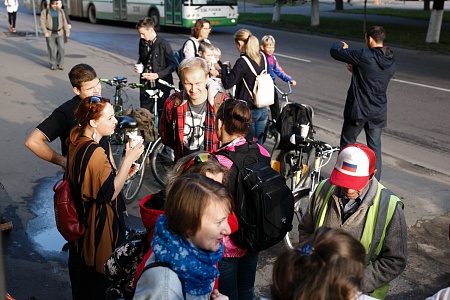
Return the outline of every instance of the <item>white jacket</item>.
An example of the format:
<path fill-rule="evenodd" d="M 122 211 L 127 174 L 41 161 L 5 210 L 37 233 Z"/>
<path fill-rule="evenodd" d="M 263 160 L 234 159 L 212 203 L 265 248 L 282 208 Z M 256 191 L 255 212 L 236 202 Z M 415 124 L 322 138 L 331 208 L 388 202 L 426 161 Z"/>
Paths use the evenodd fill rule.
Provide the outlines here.
<path fill-rule="evenodd" d="M 8 13 L 10 13 L 17 12 L 19 5 L 18 0 L 5 0 L 5 5 Z"/>

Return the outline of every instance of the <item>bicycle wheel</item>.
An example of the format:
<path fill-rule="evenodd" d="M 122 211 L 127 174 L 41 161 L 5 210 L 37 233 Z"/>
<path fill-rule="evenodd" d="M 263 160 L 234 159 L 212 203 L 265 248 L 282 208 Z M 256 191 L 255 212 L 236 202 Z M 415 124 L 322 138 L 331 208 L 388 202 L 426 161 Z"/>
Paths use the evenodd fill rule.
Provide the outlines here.
<path fill-rule="evenodd" d="M 309 190 L 303 190 L 295 197 L 294 208 L 294 217 L 292 223 L 293 226 L 291 231 L 286 234 L 284 241 L 287 247 L 292 249 L 296 247 L 299 243 L 299 234 L 298 227 L 300 222 L 306 211 L 308 206 L 309 196 Z"/>
<path fill-rule="evenodd" d="M 159 138 L 152 147 L 151 156 L 150 158 L 151 162 L 151 167 L 154 177 L 159 184 L 164 188 L 164 180 L 168 170 L 174 165 L 174 155 L 173 150 L 169 147 L 165 146 L 162 142 L 160 138 Z"/>
<path fill-rule="evenodd" d="M 126 180 L 124 185 L 121 191 L 121 193 L 126 204 L 131 204 L 138 194 L 141 188 L 143 181 L 145 170 L 145 159 L 148 155 L 148 151 L 144 151 L 141 155 L 136 161 L 139 165 L 139 169 L 133 176 Z M 123 153 L 121 163 L 122 163 L 124 155 Z"/>

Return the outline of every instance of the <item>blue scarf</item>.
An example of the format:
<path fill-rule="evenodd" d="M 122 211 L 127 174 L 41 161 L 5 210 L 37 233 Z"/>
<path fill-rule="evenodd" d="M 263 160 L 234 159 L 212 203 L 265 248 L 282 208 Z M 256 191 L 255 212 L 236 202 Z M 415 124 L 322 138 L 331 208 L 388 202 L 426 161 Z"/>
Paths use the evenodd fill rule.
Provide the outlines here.
<path fill-rule="evenodd" d="M 198 295 L 203 295 L 211 293 L 212 289 L 212 284 L 217 277 L 219 277 L 219 272 L 216 267 L 216 263 L 222 259 L 223 250 L 221 244 L 217 252 L 204 251 L 193 246 L 189 241 L 182 237 L 169 231 L 166 217 L 162 215 L 158 217 L 151 246 L 157 262 L 165 262 L 169 264 L 180 280 L 187 294 Z"/>

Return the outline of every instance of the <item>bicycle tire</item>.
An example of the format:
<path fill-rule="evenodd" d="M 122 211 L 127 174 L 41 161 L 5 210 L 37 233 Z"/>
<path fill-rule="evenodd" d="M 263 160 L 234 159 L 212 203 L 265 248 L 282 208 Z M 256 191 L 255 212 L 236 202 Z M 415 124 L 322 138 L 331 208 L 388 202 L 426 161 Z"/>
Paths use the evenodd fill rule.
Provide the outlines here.
<path fill-rule="evenodd" d="M 299 242 L 299 234 L 298 227 L 300 222 L 306 211 L 308 206 L 309 196 L 309 189 L 306 189 L 299 192 L 294 198 L 295 202 L 294 203 L 294 217 L 292 223 L 293 226 L 291 231 L 288 232 L 284 238 L 284 242 L 287 248 L 293 249 L 298 246 Z"/>
<path fill-rule="evenodd" d="M 145 172 L 145 162 L 147 154 L 147 151 L 144 151 L 141 155 L 135 162 L 139 164 L 139 170 L 130 178 L 126 180 L 122 189 L 121 193 L 125 203 L 128 204 L 132 203 L 138 194 L 142 186 L 143 181 Z M 121 158 L 121 164 L 125 154 L 124 152 Z"/>
<path fill-rule="evenodd" d="M 150 159 L 151 161 L 151 167 L 153 175 L 157 182 L 163 187 L 166 186 L 164 182 L 167 172 L 174 164 L 174 159 L 173 150 L 163 144 L 160 138 L 156 140 L 152 150 Z"/>

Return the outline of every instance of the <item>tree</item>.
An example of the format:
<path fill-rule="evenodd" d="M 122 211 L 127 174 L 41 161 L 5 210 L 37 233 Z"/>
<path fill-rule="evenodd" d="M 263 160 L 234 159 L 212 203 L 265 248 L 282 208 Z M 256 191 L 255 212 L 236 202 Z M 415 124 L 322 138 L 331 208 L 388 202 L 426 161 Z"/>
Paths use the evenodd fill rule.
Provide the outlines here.
<path fill-rule="evenodd" d="M 446 0 L 434 0 L 433 3 L 433 8 L 431 12 L 429 24 L 426 39 L 426 43 L 439 43 L 440 33 L 441 29 L 444 10 L 444 1 Z"/>

